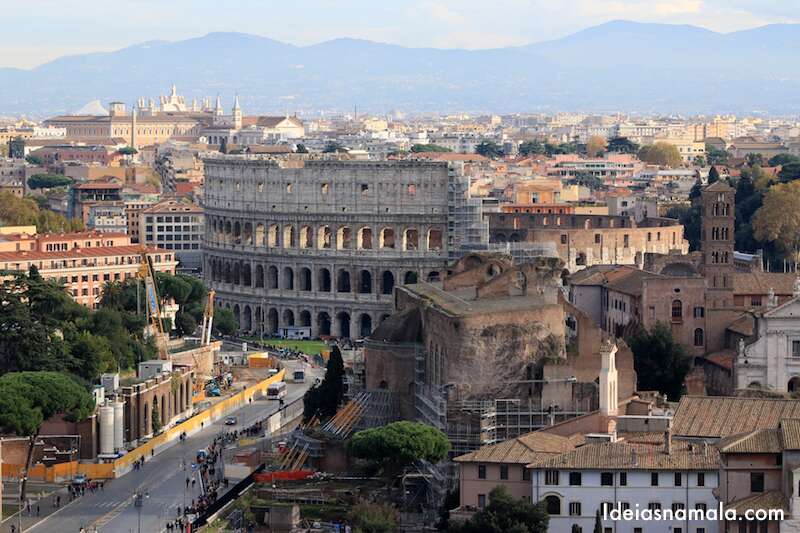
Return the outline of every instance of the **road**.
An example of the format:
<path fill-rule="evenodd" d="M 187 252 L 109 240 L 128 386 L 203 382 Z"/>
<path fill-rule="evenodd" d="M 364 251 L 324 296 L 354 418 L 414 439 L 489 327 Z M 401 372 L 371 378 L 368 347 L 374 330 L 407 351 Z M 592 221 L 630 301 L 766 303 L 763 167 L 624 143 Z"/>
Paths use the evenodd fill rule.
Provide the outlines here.
<path fill-rule="evenodd" d="M 192 470 L 188 466 L 185 472 L 181 467 L 182 460 L 190 466 L 198 450 L 205 447 L 221 432 L 234 429 L 243 429 L 257 420 L 265 418 L 277 411 L 279 407 L 277 400 L 256 400 L 251 404 L 231 413 L 238 417 L 238 426 L 225 426 L 223 418 L 191 436 L 183 443 L 179 442 L 146 461 L 143 468 L 106 483 L 104 489 L 93 494 L 87 491 L 85 496 L 63 507 L 51 516 L 26 530 L 41 532 L 55 531 L 67 533 L 78 533 L 82 526 L 88 531 L 123 533 L 138 532 L 162 532 L 168 519 L 174 520 L 178 515 L 178 510 L 198 496 L 199 483 L 187 490 L 185 480 Z M 286 404 L 303 396 L 305 391 L 325 370 L 317 369 L 307 372 L 306 384 L 287 384 Z M 133 496 L 136 490 L 147 495 L 140 508 L 134 507 Z"/>

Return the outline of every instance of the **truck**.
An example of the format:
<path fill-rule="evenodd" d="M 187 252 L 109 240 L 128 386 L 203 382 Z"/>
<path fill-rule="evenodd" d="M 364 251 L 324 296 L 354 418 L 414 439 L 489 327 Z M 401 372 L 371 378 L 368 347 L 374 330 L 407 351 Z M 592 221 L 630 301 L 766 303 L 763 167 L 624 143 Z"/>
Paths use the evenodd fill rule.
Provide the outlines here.
<path fill-rule="evenodd" d="M 268 386 L 267 393 L 267 398 L 270 400 L 277 400 L 281 399 L 286 396 L 287 392 L 286 387 L 286 383 L 282 381 L 281 382 L 273 383 Z"/>

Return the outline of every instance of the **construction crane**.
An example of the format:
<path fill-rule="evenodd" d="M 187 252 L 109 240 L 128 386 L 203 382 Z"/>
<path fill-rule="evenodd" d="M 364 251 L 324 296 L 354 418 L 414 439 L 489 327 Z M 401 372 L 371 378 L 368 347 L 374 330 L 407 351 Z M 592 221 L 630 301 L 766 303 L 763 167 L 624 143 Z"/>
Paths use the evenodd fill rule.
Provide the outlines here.
<path fill-rule="evenodd" d="M 161 313 L 160 302 L 157 287 L 155 273 L 151 259 L 145 249 L 141 253 L 141 263 L 138 271 L 137 276 L 143 283 L 145 287 L 146 311 L 147 319 L 149 323 L 151 334 L 154 338 L 160 359 L 165 360 L 169 359 L 167 340 L 167 336 L 164 331 Z"/>
<path fill-rule="evenodd" d="M 215 290 L 211 289 L 208 293 L 203 318 L 201 334 L 201 345 L 206 346 L 211 343 L 212 323 L 213 325 L 214 306 Z"/>

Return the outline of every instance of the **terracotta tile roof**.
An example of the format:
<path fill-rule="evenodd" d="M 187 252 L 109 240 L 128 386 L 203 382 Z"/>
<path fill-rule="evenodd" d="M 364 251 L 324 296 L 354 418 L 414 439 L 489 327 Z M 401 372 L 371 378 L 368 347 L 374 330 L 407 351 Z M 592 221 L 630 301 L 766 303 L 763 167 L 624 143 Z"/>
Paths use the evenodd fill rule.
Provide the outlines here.
<path fill-rule="evenodd" d="M 673 433 L 679 436 L 716 438 L 739 434 L 758 429 L 772 429 L 778 427 L 783 418 L 800 418 L 800 400 L 784 399 L 694 396 L 682 396 L 673 419 Z"/>
<path fill-rule="evenodd" d="M 796 273 L 773 273 L 756 271 L 747 273 L 740 272 L 734 273 L 733 282 L 734 294 L 748 294 L 767 295 L 771 287 L 777 295 L 789 295 L 793 294 L 793 288 L 796 277 Z"/>
<path fill-rule="evenodd" d="M 719 466 L 719 451 L 712 446 L 703 446 L 683 441 L 673 440 L 671 453 L 667 454 L 663 452 L 663 443 L 631 443 L 623 442 L 587 444 L 561 455 L 542 458 L 528 466 L 535 469 L 586 469 L 590 470 L 613 469 L 642 470 L 717 470 Z"/>
<path fill-rule="evenodd" d="M 717 445 L 721 453 L 781 453 L 783 448 L 780 429 L 761 429 L 742 434 L 727 437 L 718 442 Z"/>
<path fill-rule="evenodd" d="M 724 349 L 707 355 L 704 358 L 719 366 L 730 370 L 733 368 L 733 364 L 736 354 L 734 350 L 728 349 Z"/>
<path fill-rule="evenodd" d="M 455 458 L 454 462 L 477 462 L 500 463 L 529 464 L 545 455 L 551 456 L 565 452 L 575 448 L 572 440 L 566 437 L 539 432 L 533 432 L 496 444 L 482 447 L 477 450 Z"/>
<path fill-rule="evenodd" d="M 754 319 L 752 315 L 748 313 L 743 313 L 740 317 L 736 319 L 727 326 L 727 329 L 735 333 L 738 333 L 746 337 L 751 337 L 754 333 Z"/>
<path fill-rule="evenodd" d="M 58 233 L 41 234 L 36 236 L 36 239 L 42 241 L 52 241 L 75 240 L 99 238 L 113 238 L 128 237 L 127 233 L 118 232 L 82 231 L 84 232 Z"/>
<path fill-rule="evenodd" d="M 783 444 L 784 449 L 789 450 L 800 450 L 800 419 L 783 419 L 780 424 L 782 432 Z"/>
<path fill-rule="evenodd" d="M 734 502 L 729 503 L 724 507 L 727 509 L 734 509 L 739 514 L 743 514 L 747 511 L 752 510 L 759 510 L 782 509 L 787 513 L 789 512 L 789 506 L 786 498 L 780 490 L 775 490 L 766 492 L 755 494 Z"/>
<path fill-rule="evenodd" d="M 19 262 L 35 260 L 56 260 L 127 255 L 132 255 L 141 254 L 143 247 L 140 245 L 130 245 L 128 246 L 120 246 L 80 248 L 65 251 L 49 252 L 30 251 L 8 252 L 0 252 L 0 262 Z M 147 254 L 172 254 L 171 250 L 162 249 L 154 247 L 147 247 Z"/>

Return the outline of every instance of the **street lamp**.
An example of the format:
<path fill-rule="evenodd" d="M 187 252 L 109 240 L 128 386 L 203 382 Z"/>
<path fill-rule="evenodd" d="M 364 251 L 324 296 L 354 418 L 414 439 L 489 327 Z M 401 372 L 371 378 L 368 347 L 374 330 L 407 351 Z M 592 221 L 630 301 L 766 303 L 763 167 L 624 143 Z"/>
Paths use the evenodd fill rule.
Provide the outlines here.
<path fill-rule="evenodd" d="M 18 516 L 18 529 L 19 533 L 23 532 L 22 520 L 23 506 L 23 493 L 22 489 L 25 484 L 27 477 L 27 470 L 23 468 L 20 472 L 19 483 L 19 492 L 18 499 L 19 497 Z"/>
<path fill-rule="evenodd" d="M 144 498 L 149 498 L 149 493 L 145 492 L 144 494 L 138 491 L 134 493 L 134 504 L 137 509 L 138 513 L 138 533 L 141 533 L 141 516 Z"/>

